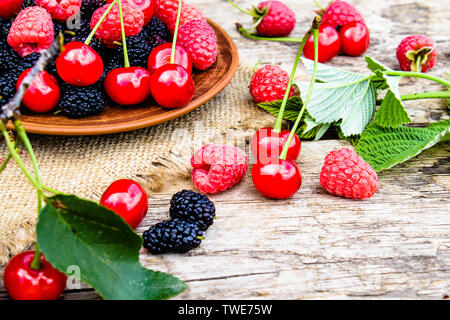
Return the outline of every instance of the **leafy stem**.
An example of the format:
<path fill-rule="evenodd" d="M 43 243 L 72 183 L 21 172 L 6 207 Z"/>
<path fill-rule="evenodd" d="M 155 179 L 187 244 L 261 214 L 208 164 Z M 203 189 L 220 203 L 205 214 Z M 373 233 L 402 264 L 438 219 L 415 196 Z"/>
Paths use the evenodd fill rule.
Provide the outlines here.
<path fill-rule="evenodd" d="M 386 75 L 391 76 L 398 76 L 409 77 L 422 78 L 434 81 L 443 85 L 447 87 L 450 87 L 450 82 L 438 77 L 429 74 L 418 72 L 399 71 L 393 70 L 389 70 L 387 71 L 383 71 Z"/>
<path fill-rule="evenodd" d="M 7 156 L 4 160 L 0 166 L 0 173 L 4 170 L 12 158 L 11 152 L 10 154 L 9 152 Z M 19 138 L 16 138 L 14 146 L 17 153 L 19 152 L 18 147 L 20 143 L 21 142 Z"/>
<path fill-rule="evenodd" d="M 170 64 L 174 64 L 175 63 L 176 45 L 179 28 L 181 15 L 182 1 L 183 0 L 179 0 L 178 3 L 177 13 L 176 22 L 173 38 L 171 54 L 170 60 Z"/>
<path fill-rule="evenodd" d="M 240 24 L 236 22 L 236 28 L 239 33 L 245 37 L 252 39 L 258 40 L 262 40 L 280 42 L 289 42 L 300 43 L 305 39 L 303 38 L 280 37 L 264 37 L 251 34 Z"/>
<path fill-rule="evenodd" d="M 276 120 L 274 127 L 274 132 L 280 132 L 281 130 L 282 121 L 284 112 L 287 102 L 292 86 L 296 70 L 304 47 L 306 43 L 316 26 L 320 25 L 321 17 L 315 17 L 311 27 L 305 35 L 302 42 L 299 47 L 297 55 L 291 72 L 289 81 L 286 90 L 280 109 L 279 114 Z"/>
<path fill-rule="evenodd" d="M 450 99 L 450 91 L 442 92 L 443 91 L 439 91 L 435 92 L 430 92 L 418 93 L 401 95 L 401 97 L 402 101 L 413 100 L 423 99 L 438 98 L 445 98 Z"/>
<path fill-rule="evenodd" d="M 292 128 L 289 136 L 283 148 L 280 158 L 281 160 L 285 160 L 287 155 L 288 150 L 292 139 L 297 129 L 310 98 L 312 93 L 312 91 L 316 78 L 318 59 L 318 39 L 319 33 L 318 29 L 320 24 L 321 19 L 320 17 L 316 17 L 313 23 L 313 27 L 312 28 L 313 32 L 314 44 L 314 64 L 312 76 L 308 92 L 302 107 Z"/>

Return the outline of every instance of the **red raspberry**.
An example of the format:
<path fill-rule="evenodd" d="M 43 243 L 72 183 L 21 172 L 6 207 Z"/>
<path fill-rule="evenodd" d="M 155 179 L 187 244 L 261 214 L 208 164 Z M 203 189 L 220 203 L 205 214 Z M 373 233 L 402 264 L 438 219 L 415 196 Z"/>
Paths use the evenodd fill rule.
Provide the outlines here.
<path fill-rule="evenodd" d="M 212 27 L 207 22 L 199 20 L 194 20 L 187 23 L 179 29 L 178 39 L 178 43 L 189 51 L 191 55 L 194 67 L 200 70 L 204 70 L 210 67 L 216 60 L 218 53 L 218 48 L 216 35 Z"/>
<path fill-rule="evenodd" d="M 163 21 L 168 27 L 173 34 L 176 24 L 177 11 L 178 7 L 178 1 L 166 1 L 156 0 L 155 2 L 157 5 L 155 11 L 156 17 Z M 180 20 L 180 27 L 193 20 L 201 20 L 206 21 L 206 20 L 201 11 L 197 7 L 188 4 L 182 3 L 181 13 Z"/>
<path fill-rule="evenodd" d="M 433 40 L 423 35 L 412 35 L 403 39 L 399 45 L 396 53 L 398 61 L 402 70 L 406 71 L 423 72 L 431 69 L 435 64 L 437 57 L 437 50 Z"/>
<path fill-rule="evenodd" d="M 50 14 L 45 9 L 35 6 L 31 7 L 28 7 L 21 11 L 15 19 L 10 29 L 7 39 L 8 42 L 11 46 L 16 51 L 23 57 L 35 52 L 41 52 L 49 48 L 54 39 L 54 32 L 53 23 Z"/>
<path fill-rule="evenodd" d="M 220 191 L 225 191 L 241 181 L 245 174 L 248 168 L 248 159 L 244 152 L 240 149 L 232 146 L 208 144 L 203 147 L 199 150 L 195 152 L 191 159 L 191 166 L 193 167 L 192 176 L 192 180 L 195 186 L 204 193 L 216 193 Z"/>
<path fill-rule="evenodd" d="M 35 0 L 36 5 L 45 8 L 52 18 L 61 21 L 66 21 L 70 17 L 76 15 L 79 11 L 81 6 L 82 0 Z"/>
<path fill-rule="evenodd" d="M 326 156 L 325 161 L 320 174 L 320 182 L 323 188 L 330 194 L 355 199 L 360 199 L 371 198 L 378 189 L 378 178 L 376 173 L 356 152 L 346 148 L 342 148 L 331 152 Z"/>
<path fill-rule="evenodd" d="M 256 72 L 252 77 L 250 84 L 250 93 L 255 101 L 257 103 L 274 101 L 283 99 L 289 80 L 289 74 L 277 66 L 269 65 L 265 65 Z M 294 90 L 292 87 L 289 96 L 294 96 Z"/>
<path fill-rule="evenodd" d="M 351 22 L 355 21 L 365 23 L 364 19 L 360 13 L 355 7 L 348 3 L 344 1 L 336 0 L 331 3 L 326 10 L 322 17 L 322 24 L 331 26 L 335 28 L 338 27 L 342 27 Z"/>
<path fill-rule="evenodd" d="M 262 20 L 257 27 L 257 33 L 262 36 L 272 36 L 279 37 L 286 36 L 291 33 L 295 26 L 296 22 L 295 13 L 291 10 L 284 4 L 278 1 L 266 1 L 259 3 L 258 8 L 261 11 L 267 8 L 268 12 Z"/>
<path fill-rule="evenodd" d="M 96 37 L 109 47 L 114 47 L 114 41 L 121 41 L 121 27 L 118 4 L 116 3 L 97 30 L 95 34 Z M 144 15 L 142 12 L 132 1 L 124 0 L 122 3 L 122 8 L 123 12 L 125 33 L 126 37 L 130 36 L 134 36 L 140 33 L 144 24 Z M 95 11 L 91 19 L 90 24 L 92 30 L 110 5 L 111 4 L 106 4 Z"/>

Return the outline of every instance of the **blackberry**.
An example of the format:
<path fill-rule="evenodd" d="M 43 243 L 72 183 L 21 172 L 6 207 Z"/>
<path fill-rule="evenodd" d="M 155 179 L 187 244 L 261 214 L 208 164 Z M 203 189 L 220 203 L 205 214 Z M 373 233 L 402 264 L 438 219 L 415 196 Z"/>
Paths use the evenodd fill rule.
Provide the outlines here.
<path fill-rule="evenodd" d="M 16 69 L 17 65 L 21 62 L 22 58 L 18 55 L 6 41 L 6 40 L 7 39 L 3 40 L 0 39 L 0 72 L 8 72 Z"/>
<path fill-rule="evenodd" d="M 55 37 L 59 34 L 60 31 L 65 37 L 65 31 L 68 30 L 67 23 L 66 21 L 62 21 L 53 20 L 54 29 Z"/>
<path fill-rule="evenodd" d="M 24 9 L 28 7 L 36 6 L 35 0 L 27 0 L 23 1 L 22 5 L 22 9 Z"/>
<path fill-rule="evenodd" d="M 8 102 L 14 96 L 16 89 L 16 81 L 17 79 L 10 73 L 0 73 L 0 106 L 2 106 Z"/>
<path fill-rule="evenodd" d="M 122 68 L 124 66 L 124 62 L 123 57 L 117 54 L 115 55 L 113 55 L 106 59 L 104 66 L 104 71 L 103 75 L 106 76 L 106 74 L 113 70 L 118 68 Z"/>
<path fill-rule="evenodd" d="M 159 36 L 157 35 L 152 35 L 151 37 L 150 35 L 149 44 L 152 52 L 156 47 L 163 44 L 168 42 Z"/>
<path fill-rule="evenodd" d="M 197 223 L 204 232 L 212 224 L 215 216 L 215 207 L 212 201 L 210 201 L 208 197 L 199 193 L 194 192 L 190 190 L 183 190 L 173 195 L 173 196 L 170 202 L 170 217 L 174 219 L 178 219 L 186 221 L 190 223 Z"/>
<path fill-rule="evenodd" d="M 146 68 L 147 64 L 148 57 L 152 49 L 149 42 L 145 32 L 142 32 L 135 36 L 130 36 L 126 39 L 127 45 L 127 50 L 130 63 L 131 66 L 134 66 Z M 124 54 L 122 46 L 119 46 L 117 53 L 122 58 Z"/>
<path fill-rule="evenodd" d="M 101 113 L 106 105 L 106 98 L 102 88 L 101 82 L 98 82 L 90 86 L 82 87 L 78 87 L 63 83 L 61 90 L 61 96 L 58 107 L 63 115 L 72 118 L 80 118 Z"/>
<path fill-rule="evenodd" d="M 95 10 L 104 5 L 105 5 L 105 0 L 83 0 L 80 9 L 82 19 L 90 20 Z"/>
<path fill-rule="evenodd" d="M 148 24 L 144 27 L 144 31 L 150 36 L 155 35 L 157 35 L 169 43 L 172 39 L 172 34 L 167 26 L 159 19 L 155 17 L 152 17 L 152 18 Z"/>
<path fill-rule="evenodd" d="M 143 233 L 144 247 L 150 252 L 156 254 L 169 252 L 184 253 L 198 246 L 201 242 L 203 233 L 198 225 L 189 223 L 185 221 L 177 219 L 167 220 L 159 223 L 151 227 Z"/>

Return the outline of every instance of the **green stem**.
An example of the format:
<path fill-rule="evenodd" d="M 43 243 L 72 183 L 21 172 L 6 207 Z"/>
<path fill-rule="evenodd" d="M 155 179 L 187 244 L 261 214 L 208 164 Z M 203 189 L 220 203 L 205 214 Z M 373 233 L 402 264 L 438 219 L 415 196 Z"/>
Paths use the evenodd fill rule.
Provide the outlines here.
<path fill-rule="evenodd" d="M 30 264 L 30 268 L 34 270 L 40 270 L 42 267 L 41 253 L 39 247 L 38 243 L 36 241 L 35 246 L 35 252 L 34 257 L 31 263 Z"/>
<path fill-rule="evenodd" d="M 1 165 L 0 166 L 0 173 L 5 169 L 9 162 L 12 158 L 11 152 L 10 154 L 9 152 L 7 156 Z M 14 146 L 17 153 L 19 152 L 18 147 L 19 143 L 20 145 L 20 140 L 21 139 L 17 138 L 16 139 Z"/>
<path fill-rule="evenodd" d="M 429 92 L 421 93 L 409 94 L 401 95 L 401 97 L 402 101 L 413 100 L 423 99 L 438 98 L 445 98 L 449 99 L 450 97 L 450 91 L 439 91 L 435 92 Z"/>
<path fill-rule="evenodd" d="M 323 6 L 321 6 L 317 0 L 314 0 L 314 2 L 319 9 L 321 10 L 325 10 Z"/>
<path fill-rule="evenodd" d="M 129 59 L 127 49 L 126 39 L 125 32 L 123 17 L 122 2 L 122 0 L 118 0 L 119 12 L 121 27 L 122 44 L 124 53 L 124 67 L 126 68 L 130 67 Z"/>
<path fill-rule="evenodd" d="M 280 109 L 277 119 L 273 128 L 275 132 L 280 132 L 281 130 L 282 123 L 284 112 L 288 99 L 297 67 L 304 47 L 311 34 L 315 28 L 317 23 L 320 25 L 320 17 L 316 17 L 314 21 L 313 20 L 313 25 L 308 31 L 304 37 L 302 43 L 300 44 L 298 52 L 291 72 L 290 77 L 282 103 Z M 319 21 L 317 22 L 317 18 Z"/>
<path fill-rule="evenodd" d="M 393 70 L 384 71 L 385 75 L 395 76 L 414 77 L 418 78 L 422 78 L 434 81 L 439 83 L 447 87 L 450 87 L 450 82 L 438 77 L 429 74 L 418 72 L 398 71 Z"/>
<path fill-rule="evenodd" d="M 260 16 L 255 13 L 254 12 L 245 10 L 239 7 L 235 2 L 231 0 L 227 0 L 228 2 L 236 8 L 243 13 L 247 15 L 249 15 L 255 18 L 260 18 L 258 17 Z"/>
<path fill-rule="evenodd" d="M 101 17 L 100 19 L 94 27 L 89 35 L 86 39 L 84 43 L 87 45 L 89 45 L 93 37 L 97 30 L 100 26 L 106 17 L 112 9 L 115 4 L 116 4 L 118 0 L 114 0 L 107 9 Z"/>
<path fill-rule="evenodd" d="M 236 24 L 237 31 L 247 38 L 258 40 L 272 41 L 281 42 L 285 42 L 300 43 L 304 40 L 301 38 L 279 37 L 264 37 L 251 34 L 241 25 L 241 24 L 237 23 Z"/>
<path fill-rule="evenodd" d="M 176 22 L 173 38 L 171 54 L 170 60 L 170 64 L 174 64 L 175 62 L 176 45 L 179 28 L 180 20 L 181 16 L 182 0 L 179 0 L 178 3 L 177 13 Z"/>
<path fill-rule="evenodd" d="M 57 194 L 62 194 L 61 192 L 54 189 L 48 187 L 44 185 L 42 185 L 42 189 L 43 189 L 52 193 Z"/>
<path fill-rule="evenodd" d="M 20 157 L 20 156 L 16 151 L 14 147 L 14 145 L 11 141 L 7 131 L 4 123 L 0 122 L 0 130 L 2 133 L 5 140 L 10 153 L 12 157 L 27 178 L 30 182 L 38 191 L 42 192 L 42 188 L 41 187 L 26 168 Z"/>
<path fill-rule="evenodd" d="M 301 110 L 292 128 L 289 136 L 283 148 L 280 158 L 281 160 L 285 160 L 287 155 L 288 150 L 292 139 L 302 118 L 304 112 L 309 101 L 316 78 L 317 67 L 318 61 L 318 39 L 319 33 L 318 28 L 313 28 L 314 46 L 314 64 L 311 82 L 309 88 L 307 95 L 305 99 Z"/>

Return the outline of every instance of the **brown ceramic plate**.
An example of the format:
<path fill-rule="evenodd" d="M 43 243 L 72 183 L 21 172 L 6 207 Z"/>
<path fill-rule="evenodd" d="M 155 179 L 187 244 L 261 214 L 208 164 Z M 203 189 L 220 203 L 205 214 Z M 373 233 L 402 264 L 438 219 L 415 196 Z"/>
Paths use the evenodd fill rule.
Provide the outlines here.
<path fill-rule="evenodd" d="M 190 103 L 184 107 L 175 109 L 165 109 L 158 106 L 151 100 L 140 106 L 129 107 L 113 106 L 107 106 L 101 114 L 81 119 L 71 119 L 60 115 L 46 114 L 36 114 L 28 113 L 24 110 L 21 118 L 21 122 L 29 133 L 56 135 L 97 135 L 128 131 L 151 126 L 174 119 L 191 111 L 201 106 L 218 94 L 230 82 L 236 71 L 238 64 L 238 53 L 235 45 L 227 33 L 212 21 L 208 21 L 215 31 L 217 36 L 219 51 L 217 60 L 213 66 L 207 70 L 202 72 L 195 71 L 192 76 L 196 86 L 195 95 Z"/>

